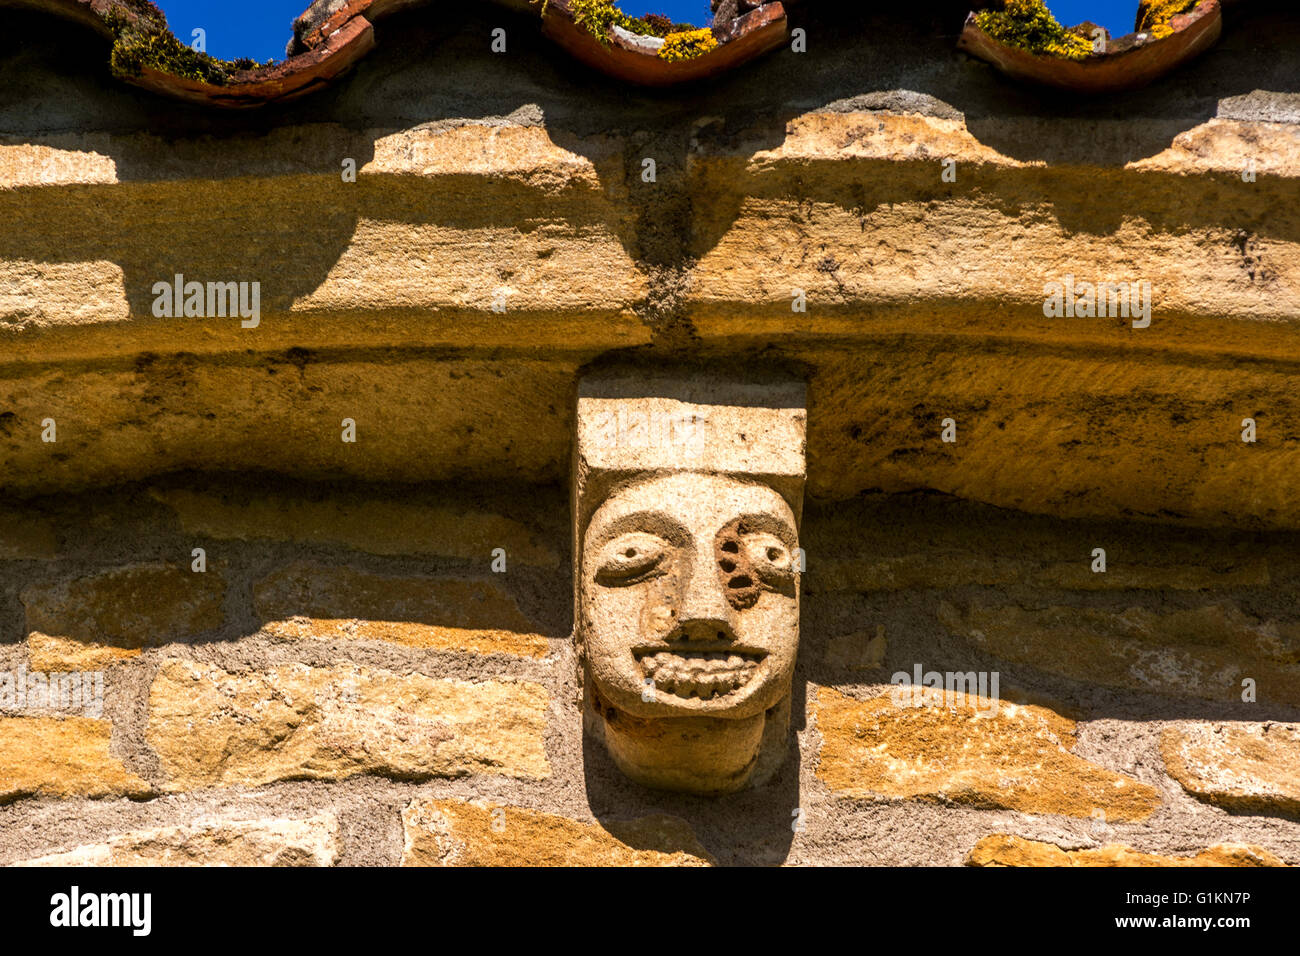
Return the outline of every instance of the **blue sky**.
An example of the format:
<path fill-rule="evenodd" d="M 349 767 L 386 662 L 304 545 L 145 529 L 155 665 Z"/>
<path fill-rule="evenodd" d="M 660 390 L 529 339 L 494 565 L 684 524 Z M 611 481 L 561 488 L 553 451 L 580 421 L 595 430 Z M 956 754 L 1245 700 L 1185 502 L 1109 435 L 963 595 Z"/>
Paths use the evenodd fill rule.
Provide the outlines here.
<path fill-rule="evenodd" d="M 188 42 L 194 27 L 206 30 L 207 52 L 225 59 L 246 56 L 262 60 L 281 57 L 290 34 L 292 20 L 307 7 L 311 0 L 156 0 L 167 16 L 170 25 L 177 36 Z M 1131 32 L 1138 0 L 1048 0 L 1048 5 L 1060 20 L 1068 25 L 1088 19 L 1107 27 L 1115 36 Z M 676 20 L 705 25 L 709 15 L 709 0 L 622 0 L 622 9 L 632 16 L 652 12 L 668 15 Z"/>

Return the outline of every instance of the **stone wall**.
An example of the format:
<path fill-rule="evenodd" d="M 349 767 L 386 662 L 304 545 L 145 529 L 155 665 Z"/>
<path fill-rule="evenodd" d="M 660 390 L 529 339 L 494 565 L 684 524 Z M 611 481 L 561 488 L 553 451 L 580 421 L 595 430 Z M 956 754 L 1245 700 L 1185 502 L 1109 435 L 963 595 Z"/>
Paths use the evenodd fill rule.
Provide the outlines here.
<path fill-rule="evenodd" d="M 807 14 L 809 53 L 780 52 L 702 88 L 648 94 L 601 82 L 556 54 L 524 17 L 487 7 L 391 20 L 378 50 L 328 89 L 293 106 L 230 117 L 159 100 L 106 77 L 103 41 L 28 12 L 0 11 L 0 485 L 0 673 L 103 675 L 103 710 L 0 702 L 0 863 L 816 863 L 1097 865 L 1300 863 L 1300 437 L 1294 425 L 1300 237 L 1300 76 L 1294 15 L 1260 3 L 1204 58 L 1145 91 L 1081 103 L 1014 86 L 954 51 L 949 9 L 912 14 Z M 584 736 L 573 626 L 569 476 L 577 379 L 612 360 L 696 371 L 769 369 L 808 380 L 806 566 L 790 760 L 769 785 L 716 800 L 646 791 L 626 781 Z M 1043 317 L 1043 286 L 1066 275 L 1153 283 L 1153 323 Z M 152 285 L 173 276 L 262 282 L 261 320 L 154 317 Z M 896 707 L 891 676 L 929 671 L 999 675 L 1001 707 L 933 698 Z M 485 36 L 506 25 L 511 53 L 490 55 Z M 357 159 L 357 182 L 340 180 L 342 159 Z M 357 443 L 339 441 L 342 419 L 356 422 Z M 1257 421 L 1258 441 L 1242 442 L 1242 419 Z"/>
<path fill-rule="evenodd" d="M 1086 850 L 1080 861 L 1112 858 L 1115 844 L 1163 856 L 1300 862 L 1297 768 L 1296 704 L 1299 562 L 1292 535 L 1190 531 L 1024 516 L 937 495 L 870 496 L 852 505 L 811 504 L 803 522 L 807 567 L 790 760 L 767 787 L 716 800 L 646 791 L 627 781 L 581 733 L 580 686 L 572 643 L 566 497 L 559 488 L 393 487 L 184 477 L 90 494 L 41 498 L 4 515 L 2 616 L 8 633 L 0 670 L 103 675 L 103 706 L 9 707 L 0 739 L 1 861 L 64 860 L 321 863 L 641 862 L 957 864 Z M 983 698 L 893 706 L 891 676 L 921 670 L 997 673 L 1003 705 L 991 714 Z M 1092 546 L 1108 548 L 1108 572 L 1090 571 Z M 1240 702 L 1244 677 L 1258 685 L 1257 702 Z M 492 571 L 494 548 L 505 549 L 505 571 Z M 206 571 L 192 571 L 194 548 L 204 549 Z M 1051 845 L 1027 849 L 1002 837 Z"/>

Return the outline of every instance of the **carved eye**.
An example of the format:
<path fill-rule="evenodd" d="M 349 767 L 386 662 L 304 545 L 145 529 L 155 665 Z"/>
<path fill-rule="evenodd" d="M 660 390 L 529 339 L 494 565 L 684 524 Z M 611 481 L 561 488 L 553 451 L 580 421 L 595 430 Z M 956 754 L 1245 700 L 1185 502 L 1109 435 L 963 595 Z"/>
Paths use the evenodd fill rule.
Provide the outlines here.
<path fill-rule="evenodd" d="M 652 535 L 641 533 L 633 533 L 621 536 L 604 547 L 595 576 L 596 583 L 608 586 L 613 586 L 637 583 L 657 573 L 668 554 L 668 544 L 664 540 Z"/>
<path fill-rule="evenodd" d="M 790 577 L 794 569 L 793 555 L 788 547 L 779 539 L 771 534 L 759 532 L 748 535 L 744 538 L 744 546 L 749 560 L 759 577 L 767 580 Z"/>

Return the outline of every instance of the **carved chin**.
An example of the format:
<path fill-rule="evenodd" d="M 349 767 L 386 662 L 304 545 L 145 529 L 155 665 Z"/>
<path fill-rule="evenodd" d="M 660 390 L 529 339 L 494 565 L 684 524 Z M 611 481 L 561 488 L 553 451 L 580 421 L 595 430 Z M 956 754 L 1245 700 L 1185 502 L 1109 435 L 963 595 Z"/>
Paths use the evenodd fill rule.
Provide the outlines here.
<path fill-rule="evenodd" d="M 705 701 L 725 702 L 727 697 L 738 693 L 753 683 L 764 671 L 765 652 L 733 649 L 717 651 L 645 649 L 634 653 L 643 676 L 652 680 L 657 691 L 684 700 L 693 698 Z"/>

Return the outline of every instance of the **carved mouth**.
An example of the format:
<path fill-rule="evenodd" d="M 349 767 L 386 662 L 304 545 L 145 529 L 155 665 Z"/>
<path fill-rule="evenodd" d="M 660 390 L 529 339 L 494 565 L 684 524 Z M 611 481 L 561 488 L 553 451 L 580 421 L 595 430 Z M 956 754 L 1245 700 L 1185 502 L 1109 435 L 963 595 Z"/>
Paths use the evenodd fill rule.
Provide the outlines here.
<path fill-rule="evenodd" d="M 657 690 L 683 699 L 696 698 L 707 701 L 734 693 L 751 682 L 758 673 L 767 653 L 763 651 L 729 647 L 718 650 L 645 648 L 633 651 L 645 677 L 652 679 Z"/>

